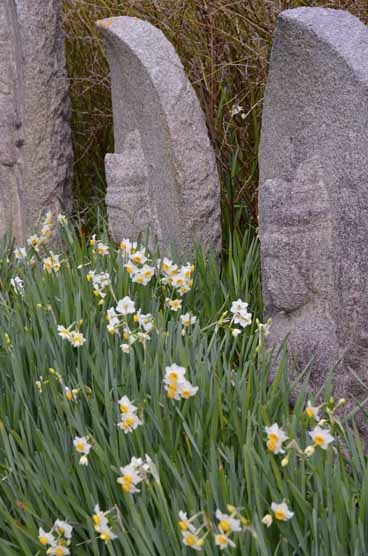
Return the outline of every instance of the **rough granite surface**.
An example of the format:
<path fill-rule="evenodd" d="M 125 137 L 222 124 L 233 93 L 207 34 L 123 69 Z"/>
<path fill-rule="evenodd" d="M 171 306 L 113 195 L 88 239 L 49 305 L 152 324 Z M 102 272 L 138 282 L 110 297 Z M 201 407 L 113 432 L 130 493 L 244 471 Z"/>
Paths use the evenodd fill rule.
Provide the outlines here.
<path fill-rule="evenodd" d="M 368 28 L 346 11 L 318 8 L 299 8 L 282 12 L 277 21 L 264 104 L 259 162 L 260 166 L 259 209 L 263 286 L 266 317 L 273 317 L 269 346 L 280 346 L 287 336 L 289 360 L 299 371 L 311 363 L 311 383 L 316 391 L 323 383 L 329 370 L 335 366 L 336 397 L 349 398 L 348 410 L 358 406 L 356 399 L 365 400 L 368 392 L 350 370 L 354 371 L 363 383 L 368 386 L 368 80 Z M 368 431 L 366 418 L 360 415 L 360 425 Z"/>
<path fill-rule="evenodd" d="M 44 209 L 68 209 L 70 201 L 70 186 L 72 163 L 72 147 L 69 121 L 70 109 L 65 63 L 64 38 L 62 30 L 62 0 L 1 0 L 0 5 L 0 236 L 9 230 L 13 232 L 18 242 L 22 242 L 36 225 Z"/>
<path fill-rule="evenodd" d="M 135 239 L 149 227 L 152 239 L 157 239 L 164 253 L 168 253 L 172 245 L 181 253 L 192 253 L 194 243 L 202 244 L 206 250 L 213 249 L 219 253 L 221 245 L 220 186 L 214 152 L 210 143 L 204 117 L 198 100 L 174 48 L 161 31 L 145 21 L 130 17 L 118 17 L 97 22 L 105 41 L 111 72 L 115 146 L 115 154 L 106 156 L 106 175 L 108 187 L 106 199 L 110 229 L 117 242 L 126 236 Z"/>

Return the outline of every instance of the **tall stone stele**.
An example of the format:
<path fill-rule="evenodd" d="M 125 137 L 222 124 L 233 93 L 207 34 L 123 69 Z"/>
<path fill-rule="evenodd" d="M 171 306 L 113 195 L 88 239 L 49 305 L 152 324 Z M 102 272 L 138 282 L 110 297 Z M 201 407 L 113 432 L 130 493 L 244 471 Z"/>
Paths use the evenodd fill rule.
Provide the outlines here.
<path fill-rule="evenodd" d="M 282 12 L 278 17 L 264 104 L 260 152 L 260 189 L 259 193 L 261 249 L 265 314 L 273 319 L 269 344 L 279 346 L 288 334 L 289 359 L 300 369 L 311 363 L 311 382 L 316 390 L 322 385 L 329 370 L 335 366 L 336 396 L 350 397 L 349 407 L 356 405 L 355 398 L 367 398 L 367 391 L 349 369 L 353 369 L 363 383 L 368 384 L 368 90 L 368 28 L 345 11 L 317 8 L 299 8 Z"/>
<path fill-rule="evenodd" d="M 110 229 L 114 238 L 119 241 L 123 238 L 135 239 L 149 229 L 152 240 L 157 240 L 163 252 L 168 254 L 172 245 L 181 253 L 190 253 L 195 243 L 201 243 L 206 250 L 212 249 L 219 252 L 221 241 L 220 202 L 220 187 L 214 152 L 209 139 L 204 117 L 197 98 L 174 48 L 161 31 L 147 22 L 131 17 L 117 17 L 97 22 L 105 41 L 111 72 L 115 146 L 115 154 L 107 154 L 105 161 L 107 192 L 106 202 L 108 211 Z"/>
<path fill-rule="evenodd" d="M 65 64 L 64 37 L 62 30 L 62 0 L 0 0 L 0 237 L 11 230 L 18 242 L 22 242 L 36 225 L 44 210 L 66 210 L 69 204 L 72 157 L 72 147 L 69 121 L 70 109 Z"/>

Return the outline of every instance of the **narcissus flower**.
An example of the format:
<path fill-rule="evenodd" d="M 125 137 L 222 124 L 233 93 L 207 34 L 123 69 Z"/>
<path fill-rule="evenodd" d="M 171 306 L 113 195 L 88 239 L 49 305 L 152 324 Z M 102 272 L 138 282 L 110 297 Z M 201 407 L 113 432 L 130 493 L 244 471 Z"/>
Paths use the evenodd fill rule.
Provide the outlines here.
<path fill-rule="evenodd" d="M 132 242 L 128 239 L 123 239 L 120 244 L 120 249 L 125 253 L 129 254 L 135 252 L 137 248 L 137 244 L 136 242 Z"/>
<path fill-rule="evenodd" d="M 98 532 L 100 533 L 99 538 L 105 542 L 106 543 L 116 539 L 117 537 L 117 535 L 113 533 L 111 529 L 106 525 L 106 526 L 100 528 Z"/>
<path fill-rule="evenodd" d="M 73 347 L 79 347 L 83 345 L 86 341 L 86 339 L 82 333 L 78 331 L 71 331 L 70 334 L 70 342 Z"/>
<path fill-rule="evenodd" d="M 126 434 L 133 431 L 134 430 L 139 426 L 143 424 L 143 422 L 135 413 L 131 412 L 127 413 L 122 413 L 121 416 L 121 420 L 118 424 L 117 426 Z"/>
<path fill-rule="evenodd" d="M 182 535 L 183 544 L 195 550 L 199 551 L 201 550 L 203 545 L 203 541 L 198 535 L 193 532 L 188 531 L 184 531 Z"/>
<path fill-rule="evenodd" d="M 327 449 L 329 444 L 334 441 L 334 437 L 331 435 L 329 429 L 323 429 L 319 426 L 316 426 L 313 430 L 309 432 L 309 434 L 315 444 L 325 450 Z"/>
<path fill-rule="evenodd" d="M 62 544 L 56 544 L 52 546 L 47 550 L 47 555 L 50 556 L 69 556 L 71 553 L 68 547 Z"/>
<path fill-rule="evenodd" d="M 92 445 L 88 442 L 86 437 L 80 437 L 76 436 L 73 441 L 73 444 L 77 452 L 83 454 L 88 455 L 92 446 Z"/>
<path fill-rule="evenodd" d="M 129 296 L 125 296 L 123 299 L 119 300 L 116 308 L 117 312 L 123 315 L 133 314 L 136 310 L 134 301 L 131 300 Z"/>
<path fill-rule="evenodd" d="M 233 532 L 239 532 L 243 529 L 241 529 L 240 519 L 235 519 L 231 516 L 227 514 L 223 513 L 218 509 L 216 511 L 216 517 L 219 522 L 218 526 L 222 533 L 227 534 Z"/>
<path fill-rule="evenodd" d="M 183 326 L 187 328 L 191 325 L 193 325 L 196 323 L 197 319 L 198 318 L 189 312 L 185 314 L 180 316 L 180 319 Z"/>
<path fill-rule="evenodd" d="M 167 302 L 168 307 L 173 311 L 175 312 L 179 311 L 182 307 L 182 300 L 178 299 L 168 299 Z"/>
<path fill-rule="evenodd" d="M 55 537 L 52 533 L 52 531 L 48 532 L 45 532 L 43 528 L 39 527 L 39 533 L 38 537 L 40 544 L 45 546 L 47 545 L 51 545 L 56 542 L 55 541 Z"/>
<path fill-rule="evenodd" d="M 146 256 L 145 255 L 145 249 L 140 249 L 142 250 L 137 250 L 133 253 L 130 255 L 130 259 L 135 265 L 139 264 L 143 265 L 148 260 Z"/>
<path fill-rule="evenodd" d="M 270 427 L 265 427 L 265 431 L 267 434 L 267 447 L 272 453 L 276 454 L 285 452 L 282 448 L 282 443 L 288 438 L 284 431 L 280 429 L 277 423 L 275 423 Z"/>
<path fill-rule="evenodd" d="M 236 547 L 236 544 L 228 537 L 230 536 L 221 533 L 215 535 L 215 543 L 218 547 L 219 545 L 220 550 L 223 550 L 228 547 Z"/>
<path fill-rule="evenodd" d="M 106 256 L 109 254 L 109 250 L 108 246 L 104 244 L 101 242 L 100 241 L 97 245 L 96 250 L 98 254 L 102 256 Z"/>
<path fill-rule="evenodd" d="M 178 514 L 179 518 L 178 524 L 182 532 L 190 531 L 191 532 L 195 532 L 196 528 L 195 527 L 191 521 L 187 516 L 187 513 L 180 510 Z"/>
<path fill-rule="evenodd" d="M 272 502 L 271 507 L 271 509 L 273 512 L 276 520 L 281 521 L 286 521 L 290 519 L 294 516 L 294 513 L 290 511 L 284 500 L 282 503 L 278 503 Z"/>
<path fill-rule="evenodd" d="M 314 418 L 317 421 L 319 421 L 319 413 L 318 413 L 320 408 L 312 405 L 310 400 L 308 400 L 307 405 L 305 411 L 306 415 L 310 418 Z"/>
<path fill-rule="evenodd" d="M 22 260 L 27 257 L 25 256 L 27 255 L 25 247 L 16 247 L 14 250 L 14 255 L 17 260 Z"/>
<path fill-rule="evenodd" d="M 71 335 L 70 330 L 66 328 L 62 325 L 59 325 L 57 326 L 58 334 L 62 339 L 70 340 L 71 339 Z"/>

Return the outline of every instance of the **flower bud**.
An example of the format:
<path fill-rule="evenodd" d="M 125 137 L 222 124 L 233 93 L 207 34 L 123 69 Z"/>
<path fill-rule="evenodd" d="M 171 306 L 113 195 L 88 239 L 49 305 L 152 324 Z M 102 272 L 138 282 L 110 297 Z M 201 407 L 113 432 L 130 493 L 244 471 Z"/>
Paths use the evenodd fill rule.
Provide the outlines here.
<path fill-rule="evenodd" d="M 304 454 L 308 457 L 312 456 L 313 455 L 315 451 L 315 447 L 312 445 L 309 446 L 305 449 Z"/>
<path fill-rule="evenodd" d="M 272 525 L 273 519 L 271 515 L 270 514 L 266 514 L 262 519 L 262 523 L 268 527 L 270 527 Z"/>

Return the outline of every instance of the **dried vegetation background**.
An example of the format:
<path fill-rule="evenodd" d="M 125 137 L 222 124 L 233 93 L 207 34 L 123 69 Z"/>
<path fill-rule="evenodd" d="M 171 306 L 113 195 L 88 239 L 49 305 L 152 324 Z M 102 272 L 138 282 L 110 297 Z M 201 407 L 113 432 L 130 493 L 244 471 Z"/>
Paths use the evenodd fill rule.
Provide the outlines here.
<path fill-rule="evenodd" d="M 93 223 L 97 207 L 103 207 L 105 186 L 104 171 L 104 154 L 113 151 L 112 117 L 109 70 L 103 46 L 95 27 L 95 21 L 108 17 L 125 15 L 143 18 L 161 29 L 167 38 L 174 44 L 200 100 L 217 157 L 222 186 L 222 210 L 224 231 L 243 227 L 245 222 L 256 227 L 258 170 L 257 156 L 260 134 L 263 94 L 267 75 L 269 57 L 276 17 L 281 10 L 303 6 L 319 6 L 346 9 L 368 24 L 368 0 L 305 1 L 291 0 L 64 0 L 68 71 L 70 76 L 73 113 L 73 133 L 76 162 L 74 188 L 76 209 L 87 226 Z M 232 117 L 232 108 L 239 105 L 243 108 L 242 113 Z"/>

